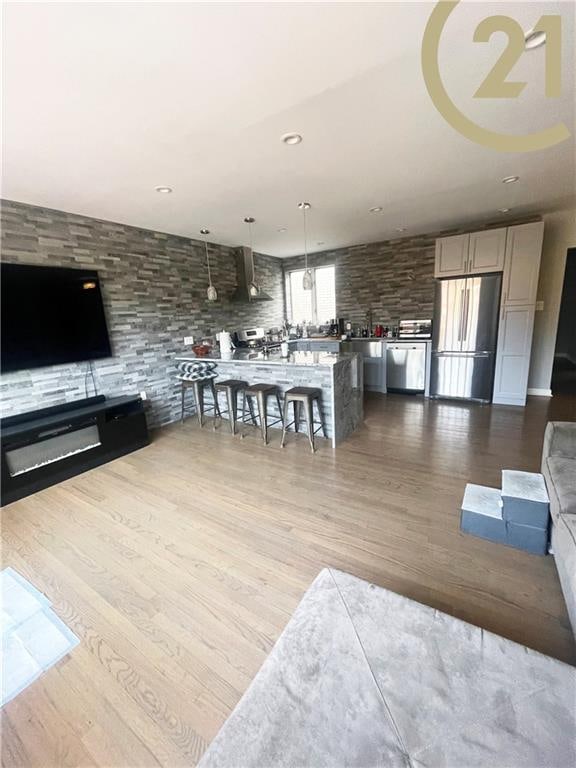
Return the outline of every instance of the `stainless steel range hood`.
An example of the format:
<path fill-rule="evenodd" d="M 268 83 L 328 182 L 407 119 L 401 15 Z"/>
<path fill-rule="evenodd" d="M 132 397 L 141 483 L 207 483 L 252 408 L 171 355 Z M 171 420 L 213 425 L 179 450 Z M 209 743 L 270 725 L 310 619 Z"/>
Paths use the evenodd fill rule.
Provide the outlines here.
<path fill-rule="evenodd" d="M 235 292 L 232 296 L 232 300 L 236 302 L 248 302 L 269 301 L 273 298 L 260 288 L 257 295 L 250 294 L 250 286 L 253 284 L 259 285 L 255 280 L 253 264 L 253 256 L 251 248 L 244 246 L 238 249 L 236 254 L 237 264 L 237 288 Z"/>

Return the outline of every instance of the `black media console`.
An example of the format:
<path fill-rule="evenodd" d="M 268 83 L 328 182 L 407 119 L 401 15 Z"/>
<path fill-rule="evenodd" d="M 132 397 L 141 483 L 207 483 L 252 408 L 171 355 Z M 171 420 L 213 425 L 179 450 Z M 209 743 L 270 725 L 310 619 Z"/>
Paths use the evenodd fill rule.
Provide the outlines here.
<path fill-rule="evenodd" d="M 2 443 L 1 454 L 1 506 L 7 504 L 150 444 L 143 404 L 139 396 L 116 397 L 108 399 L 101 395 L 5 418 L 0 421 Z"/>

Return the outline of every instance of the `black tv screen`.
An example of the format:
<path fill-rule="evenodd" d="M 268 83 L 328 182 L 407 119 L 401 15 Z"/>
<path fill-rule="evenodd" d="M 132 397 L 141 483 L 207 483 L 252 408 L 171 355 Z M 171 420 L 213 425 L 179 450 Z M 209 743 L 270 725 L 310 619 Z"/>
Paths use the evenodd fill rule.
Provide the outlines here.
<path fill-rule="evenodd" d="M 1 264 L 1 367 L 3 372 L 97 359 L 110 356 L 111 350 L 97 272 L 83 269 L 35 266 L 15 264 Z"/>

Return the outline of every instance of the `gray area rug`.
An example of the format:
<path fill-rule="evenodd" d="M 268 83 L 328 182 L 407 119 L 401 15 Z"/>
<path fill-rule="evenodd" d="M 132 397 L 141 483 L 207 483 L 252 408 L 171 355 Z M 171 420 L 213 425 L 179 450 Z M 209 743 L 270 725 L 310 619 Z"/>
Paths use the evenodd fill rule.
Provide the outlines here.
<path fill-rule="evenodd" d="M 482 766 L 493 768 L 564 767 L 576 765 L 576 669 L 567 665 L 406 598 L 336 570 L 324 569 L 311 585 L 262 668 L 200 762 L 200 768 L 320 768 L 396 766 L 463 768 Z"/>

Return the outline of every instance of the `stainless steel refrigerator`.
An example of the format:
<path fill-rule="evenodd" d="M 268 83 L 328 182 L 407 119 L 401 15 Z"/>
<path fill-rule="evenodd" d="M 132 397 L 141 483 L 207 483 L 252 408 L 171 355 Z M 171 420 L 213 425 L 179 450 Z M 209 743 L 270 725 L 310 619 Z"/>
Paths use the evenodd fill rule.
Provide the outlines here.
<path fill-rule="evenodd" d="M 436 287 L 432 353 L 430 394 L 434 397 L 458 398 L 489 402 L 492 398 L 501 288 L 501 274 L 490 274 L 481 276 L 437 280 Z"/>

